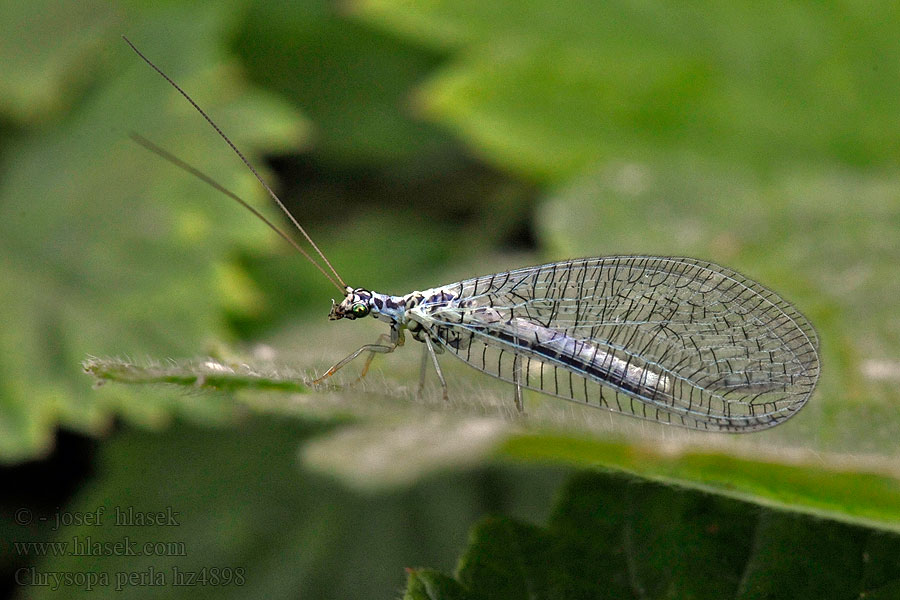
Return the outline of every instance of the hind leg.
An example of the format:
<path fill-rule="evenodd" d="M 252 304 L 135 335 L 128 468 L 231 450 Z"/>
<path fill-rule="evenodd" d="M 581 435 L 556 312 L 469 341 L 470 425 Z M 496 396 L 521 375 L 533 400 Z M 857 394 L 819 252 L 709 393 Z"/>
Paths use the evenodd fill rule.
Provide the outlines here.
<path fill-rule="evenodd" d="M 429 337 L 425 335 L 424 339 L 427 355 L 431 355 L 430 356 L 442 388 L 442 393 L 444 401 L 449 401 L 448 388 L 440 367 L 434 347 L 433 343 Z M 423 368 L 420 377 L 420 385 L 424 384 L 424 367 L 426 363 L 425 357 L 424 356 L 422 364 Z"/>
<path fill-rule="evenodd" d="M 519 414 L 524 414 L 524 404 L 522 383 L 523 379 L 523 375 L 521 365 L 521 360 L 519 356 L 515 356 L 513 364 L 514 394 L 514 403 Z"/>

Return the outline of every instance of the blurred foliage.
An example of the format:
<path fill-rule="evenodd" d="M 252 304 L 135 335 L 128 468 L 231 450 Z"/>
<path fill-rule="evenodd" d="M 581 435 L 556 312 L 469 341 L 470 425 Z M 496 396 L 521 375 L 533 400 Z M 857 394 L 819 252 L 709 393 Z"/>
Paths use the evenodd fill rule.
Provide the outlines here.
<path fill-rule="evenodd" d="M 545 468 L 517 474 L 486 469 L 435 479 L 417 487 L 376 496 L 356 495 L 327 478 L 297 469 L 296 443 L 328 432 L 330 425 L 302 423 L 292 417 L 245 420 L 238 429 L 197 428 L 178 423 L 160 434 L 134 430 L 123 432 L 103 445 L 95 461 L 100 470 L 66 509 L 71 512 L 101 514 L 98 525 L 64 525 L 55 530 L 57 511 L 35 512 L 33 524 L 26 528 L 8 519 L 0 522 L 5 541 L 21 541 L 26 529 L 30 540 L 70 542 L 74 539 L 112 546 L 127 539 L 136 551 L 148 543 L 175 544 L 161 555 L 48 556 L 39 562 L 38 572 L 90 572 L 108 574 L 109 583 L 87 591 L 84 586 L 66 586 L 56 592 L 49 587 L 28 586 L 29 597 L 101 597 L 142 598 L 157 595 L 173 598 L 353 598 L 391 597 L 402 589 L 403 565 L 424 561 L 449 569 L 466 540 L 466 525 L 478 518 L 485 505 L 508 514 L 535 514 L 535 505 L 549 504 L 552 491 L 561 481 L 559 473 Z M 218 584 L 172 585 L 174 569 L 196 573 L 215 567 L 243 575 Z M 165 512 L 164 525 L 127 526 L 117 512 L 139 512 Z M 167 585 L 122 584 L 118 591 L 116 573 L 152 573 L 163 573 Z"/>
<path fill-rule="evenodd" d="M 247 4 L 245 20 L 234 39 L 234 47 L 243 59 L 249 79 L 256 84 L 291 98 L 301 106 L 315 124 L 315 155 L 326 162 L 347 167 L 355 165 L 423 173 L 435 169 L 437 161 L 454 159 L 452 140 L 433 126 L 412 117 L 406 109 L 410 90 L 429 75 L 439 63 L 441 54 L 341 18 L 334 5 L 323 2 L 257 1 Z"/>
<path fill-rule="evenodd" d="M 423 530 L 444 523 L 422 541 L 409 533 L 395 555 L 380 557 L 377 544 L 349 556 L 334 549 L 354 538 L 354 526 L 321 532 L 352 513 L 365 520 L 359 497 L 338 487 L 297 489 L 322 476 L 291 471 L 299 440 L 305 466 L 363 490 L 407 485 L 430 474 L 496 459 L 618 469 L 672 483 L 894 530 L 900 529 L 900 410 L 900 314 L 897 310 L 900 214 L 900 26 L 896 7 L 847 0 L 822 3 L 646 2 L 591 3 L 355 0 L 351 2 L 235 0 L 202 6 L 184 2 L 18 3 L 0 1 L 0 305 L 0 460 L 11 464 L 50 452 L 56 427 L 103 436 L 120 418 L 128 432 L 103 444 L 96 477 L 72 505 L 177 503 L 191 513 L 195 530 L 178 534 L 222 558 L 263 554 L 253 568 L 262 594 L 286 596 L 352 579 L 321 596 L 385 594 L 400 587 L 403 560 L 449 570 L 461 532 L 484 511 L 486 493 L 453 492 L 438 480 Z M 93 391 L 78 366 L 87 355 L 137 357 L 125 363 L 165 367 L 167 359 L 212 353 L 222 362 L 298 381 L 383 331 L 373 323 L 348 328 L 322 323 L 333 289 L 239 208 L 127 140 L 134 130 L 198 167 L 258 206 L 265 200 L 254 180 L 193 111 L 118 39 L 122 32 L 190 92 L 255 163 L 278 173 L 285 198 L 349 283 L 400 294 L 487 272 L 575 256 L 634 252 L 696 256 L 732 266 L 794 300 L 820 330 L 824 375 L 809 405 L 786 425 L 754 436 L 696 436 L 529 396 L 527 422 L 510 417 L 508 390 L 458 365 L 445 365 L 454 391 L 453 407 L 411 399 L 418 361 L 411 349 L 380 361 L 374 383 L 300 396 L 239 390 L 230 396 L 179 392 L 167 387 L 109 385 Z M 389 494 L 378 501 L 379 536 L 388 539 L 407 513 Z M 249 511 L 278 512 L 275 490 L 294 511 L 288 529 L 254 520 Z M 366 589 L 363 578 L 325 568 L 333 559 L 379 571 L 382 583 Z M 860 529 L 799 520 L 815 540 Z M 443 585 L 462 591 L 436 572 L 414 571 L 409 589 Z M 642 585 L 650 598 L 687 584 L 649 578 Z M 647 508 L 651 513 L 671 499 L 702 497 L 664 489 Z M 546 532 L 502 520 L 494 522 L 530 537 Z M 59 570 L 85 564 L 72 557 L 40 565 Z M 874 590 L 848 576 L 832 589 Z M 157 428 L 176 423 L 158 438 L 130 426 Z M 830 570 L 828 558 L 811 553 L 803 559 Z M 761 578 L 760 591 L 782 581 L 778 574 Z M 269 412 L 289 416 L 272 433 Z M 233 352 L 222 348 L 262 341 L 267 344 Z M 254 538 L 274 541 L 270 551 L 254 545 Z M 650 570 L 654 557 L 635 556 Z"/>
<path fill-rule="evenodd" d="M 389 0 L 355 0 L 353 10 L 371 22 L 432 47 L 458 50 L 457 58 L 429 81 L 418 97 L 424 111 L 474 142 L 484 155 L 527 176 L 560 180 L 610 159 L 645 160 L 672 151 L 714 157 L 763 169 L 779 169 L 786 163 L 837 161 L 860 166 L 894 166 L 900 156 L 900 123 L 896 115 L 896 99 L 900 94 L 900 47 L 896 43 L 897 6 L 849 0 L 824 3 L 738 2 L 700 0 L 678 4 L 580 1 L 563 3 L 535 0 L 483 3 L 472 0 L 439 0 L 431 2 L 393 2 Z"/>
<path fill-rule="evenodd" d="M 98 13 L 106 41 L 94 43 L 90 63 L 106 72 L 94 77 L 92 69 L 74 70 L 67 77 L 83 76 L 83 94 L 50 124 L 22 122 L 13 140 L 7 140 L 0 194 L 5 216 L 0 223 L 0 244 L 4 258 L 0 286 L 5 324 L 0 333 L 0 351 L 5 357 L 0 368 L 0 457 L 9 462 L 48 450 L 56 423 L 95 433 L 109 427 L 112 410 L 144 423 L 160 422 L 173 409 L 173 400 L 157 394 L 96 394 L 86 387 L 78 365 L 86 355 L 137 352 L 143 354 L 196 353 L 213 331 L 222 331 L 224 309 L 239 303 L 250 292 L 235 279 L 223 255 L 235 246 L 264 248 L 269 242 L 263 229 L 248 226 L 242 210 L 222 210 L 222 201 L 200 185 L 173 174 L 172 167 L 128 142 L 128 134 L 138 128 L 163 146 L 179 148 L 179 154 L 229 187 L 257 196 L 248 173 L 208 160 L 222 144 L 200 127 L 191 108 L 176 100 L 128 50 L 110 24 L 124 15 Z M 227 6 L 152 10 L 119 23 L 179 81 L 208 89 L 209 106 L 226 129 L 235 130 L 236 142 L 253 150 L 251 156 L 297 146 L 306 128 L 293 109 L 271 95 L 248 89 L 215 41 L 225 33 Z M 49 10 L 31 15 L 31 21 L 52 21 L 34 29 L 52 36 L 58 13 Z M 188 409 L 208 415 L 222 410 L 202 410 L 202 399 Z M 2 21 L 12 37 L 17 21 Z M 22 44 L 12 54 L 13 60 L 31 46 Z"/>
<path fill-rule="evenodd" d="M 842 524 L 763 509 L 742 502 L 604 475 L 592 474 L 569 480 L 545 529 L 509 518 L 485 518 L 472 532 L 470 543 L 457 568 L 455 580 L 429 569 L 410 571 L 406 600 L 552 598 L 600 598 L 793 599 L 894 598 L 900 591 L 900 536 L 884 534 Z"/>

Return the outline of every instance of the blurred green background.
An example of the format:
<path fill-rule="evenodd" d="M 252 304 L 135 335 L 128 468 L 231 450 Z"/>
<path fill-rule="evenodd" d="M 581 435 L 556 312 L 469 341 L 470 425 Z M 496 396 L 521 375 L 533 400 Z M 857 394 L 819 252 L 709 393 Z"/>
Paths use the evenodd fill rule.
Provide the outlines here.
<path fill-rule="evenodd" d="M 115 596 L 396 597 L 406 583 L 405 567 L 431 566 L 449 574 L 466 548 L 469 528 L 488 513 L 562 528 L 584 484 L 563 484 L 575 469 L 610 469 L 692 490 L 692 502 L 723 502 L 722 495 L 753 503 L 728 510 L 755 516 L 759 505 L 836 519 L 826 535 L 841 542 L 900 531 L 900 15 L 894 4 L 839 2 L 479 2 L 472 0 L 229 1 L 209 4 L 176 2 L 0 2 L 0 434 L 3 591 L 25 597 L 54 595 L 53 586 L 19 585 L 17 570 L 104 572 L 240 567 L 248 574 L 244 586 L 128 586 Z M 304 394 L 194 393 L 169 387 L 108 385 L 96 390 L 80 366 L 87 356 L 120 357 L 144 365 L 213 355 L 285 378 L 318 372 L 384 330 L 377 323 L 328 323 L 325 317 L 335 291 L 318 273 L 239 207 L 128 140 L 135 131 L 201 169 L 278 219 L 250 175 L 194 111 L 123 44 L 122 33 L 185 88 L 263 171 L 349 284 L 398 294 L 495 271 L 566 258 L 630 253 L 692 256 L 727 265 L 773 288 L 800 308 L 819 329 L 823 367 L 819 388 L 800 415 L 772 431 L 744 436 L 692 434 L 531 398 L 526 423 L 509 417 L 510 390 L 445 359 L 455 406 L 411 399 L 420 355 L 415 347 L 378 360 L 364 387 Z M 181 512 L 179 527 L 128 529 L 138 539 L 185 542 L 185 557 L 34 556 L 13 543 L 81 538 L 118 541 L 122 529 L 17 521 L 22 507 L 39 516 L 93 512 L 100 506 Z M 765 562 L 752 542 L 777 527 L 757 524 L 718 542 L 735 550 L 738 573 Z M 671 563 L 644 556 L 643 583 L 624 586 L 638 597 L 664 597 Z M 890 542 L 884 580 L 900 586 L 900 546 Z M 696 591 L 694 598 L 742 597 L 737 575 L 720 589 Z M 56 594 L 113 595 L 112 589 L 70 585 Z M 462 567 L 457 576 L 473 590 L 479 577 Z M 648 515 L 675 502 L 663 490 Z M 830 573 L 828 560 L 809 559 L 807 568 Z M 817 598 L 849 589 L 831 582 Z M 622 485 L 612 475 L 595 486 Z"/>

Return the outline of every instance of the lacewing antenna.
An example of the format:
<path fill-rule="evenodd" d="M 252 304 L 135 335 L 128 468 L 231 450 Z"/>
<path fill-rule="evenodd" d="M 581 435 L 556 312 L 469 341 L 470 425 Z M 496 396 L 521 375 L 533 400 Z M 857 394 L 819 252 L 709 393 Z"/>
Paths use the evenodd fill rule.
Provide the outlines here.
<path fill-rule="evenodd" d="M 132 139 L 147 149 L 188 172 L 239 203 L 250 211 L 306 257 L 328 280 L 345 294 L 347 287 L 343 280 L 323 253 L 292 214 L 288 210 L 281 200 L 244 155 L 231 140 L 196 102 L 175 82 L 141 52 L 137 48 L 124 34 L 123 39 L 139 57 L 160 75 L 190 103 L 228 145 L 255 177 L 282 211 L 324 262 L 333 275 L 333 277 L 289 236 L 247 203 L 203 173 L 138 135 L 132 134 Z"/>
<path fill-rule="evenodd" d="M 339 287 L 339 285 L 330 274 L 321 267 L 295 240 L 256 209 L 237 195 L 220 184 L 211 177 L 138 134 L 134 133 L 130 134 L 132 140 L 154 154 L 187 172 L 235 201 L 249 211 L 305 257 L 333 284 Z"/>

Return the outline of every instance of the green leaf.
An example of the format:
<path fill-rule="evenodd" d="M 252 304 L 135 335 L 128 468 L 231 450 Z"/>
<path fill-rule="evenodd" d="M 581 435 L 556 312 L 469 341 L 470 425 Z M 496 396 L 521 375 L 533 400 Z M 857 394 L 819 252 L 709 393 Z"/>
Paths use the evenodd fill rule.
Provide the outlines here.
<path fill-rule="evenodd" d="M 757 503 L 896 531 L 900 530 L 900 481 L 889 465 L 852 465 L 841 469 L 840 461 L 847 458 L 811 453 L 792 457 L 791 464 L 784 464 L 788 450 L 777 448 L 767 457 L 758 449 L 752 458 L 740 458 L 723 449 L 705 449 L 703 439 L 696 440 L 696 445 L 673 439 L 665 442 L 648 437 L 642 445 L 637 439 L 624 438 L 622 442 L 579 439 L 570 436 L 534 435 L 511 438 L 504 446 L 504 453 L 517 459 L 544 464 L 550 461 L 576 466 L 622 470 L 650 479 L 726 495 Z M 880 466 L 885 472 L 865 472 L 866 468 L 873 470 L 875 466 Z"/>
<path fill-rule="evenodd" d="M 109 382 L 116 382 L 134 384 L 169 384 L 189 387 L 194 389 L 231 390 L 253 389 L 260 390 L 273 390 L 298 393 L 307 391 L 307 387 L 302 380 L 290 378 L 282 374 L 258 372 L 245 363 L 233 366 L 225 365 L 217 361 L 210 360 L 197 364 L 181 364 L 173 363 L 163 366 L 141 366 L 115 359 L 93 359 L 85 360 L 83 367 L 86 373 L 94 377 L 99 385 Z"/>
<path fill-rule="evenodd" d="M 740 580 L 747 557 L 757 515 L 750 505 L 699 493 L 687 493 L 663 486 L 642 484 L 619 477 L 584 477 L 574 477 L 563 494 L 549 527 L 575 539 L 575 555 L 581 557 L 578 567 L 587 570 L 586 582 L 610 581 L 624 598 L 633 594 L 627 589 L 636 587 L 649 597 L 665 597 L 677 590 L 680 597 L 726 598 Z"/>
<path fill-rule="evenodd" d="M 896 114 L 900 83 L 900 52 L 896 39 L 897 7 L 883 5 L 874 11 L 866 3 L 843 2 L 838 5 L 767 3 L 764 11 L 754 2 L 629 3 L 580 1 L 559 3 L 542 0 L 482 3 L 475 0 L 412 1 L 356 0 L 355 12 L 367 21 L 420 42 L 454 50 L 455 58 L 425 85 L 419 99 L 427 115 L 464 138 L 487 159 L 526 176 L 557 182 L 592 168 L 596 162 L 622 158 L 642 160 L 662 152 L 731 159 L 763 170 L 821 160 L 857 165 L 894 165 L 900 151 Z"/>
<path fill-rule="evenodd" d="M 564 563 L 560 562 L 558 553 L 554 552 L 554 543 L 551 537 L 537 527 L 502 518 L 496 519 L 489 518 L 476 526 L 471 535 L 472 542 L 460 565 L 458 576 L 461 583 L 479 598 L 493 597 L 512 598 L 565 596 L 568 591 L 562 584 Z"/>
<path fill-rule="evenodd" d="M 880 539 L 861 529 L 838 526 L 826 526 L 790 515 L 766 513 L 759 519 L 753 556 L 747 567 L 742 586 L 743 596 L 749 598 L 836 598 L 869 597 L 867 592 L 892 582 L 896 586 L 900 581 L 895 554 L 900 548 L 900 541 L 894 536 Z M 883 574 L 891 581 L 865 581 L 864 574 L 868 567 L 869 562 L 876 568 L 887 566 L 892 572 Z M 877 549 L 874 555 L 867 554 L 870 540 L 875 542 Z M 888 544 L 877 544 L 886 540 Z"/>
<path fill-rule="evenodd" d="M 440 160 L 446 160 L 453 150 L 451 139 L 433 126 L 414 117 L 410 99 L 413 87 L 430 73 L 440 60 L 439 54 L 354 22 L 330 1 L 302 1 L 254 2 L 236 39 L 236 45 L 254 82 L 294 100 L 315 123 L 314 153 L 317 158 L 337 166 L 388 167 L 397 178 L 400 169 L 410 173 L 420 173 Z"/>
<path fill-rule="evenodd" d="M 32 509 L 33 526 L 14 523 L 12 509 L 2 521 L 4 556 L 39 574 L 61 572 L 105 575 L 110 582 L 90 590 L 78 584 L 62 585 L 56 592 L 49 586 L 24 585 L 16 590 L 30 598 L 115 596 L 126 600 L 159 593 L 169 598 L 396 598 L 405 578 L 404 567 L 423 562 L 450 567 L 466 541 L 465 531 L 478 517 L 484 504 L 521 513 L 523 504 L 547 501 L 546 472 L 508 473 L 502 477 L 482 471 L 432 479 L 413 488 L 379 495 L 356 495 L 333 480 L 304 471 L 298 461 L 298 445 L 331 429 L 333 425 L 304 423 L 291 416 L 257 416 L 244 413 L 240 427 L 213 427 L 176 421 L 163 432 L 147 432 L 126 424 L 96 448 L 92 473 L 63 507 L 25 505 Z M 15 554 L 14 542 L 66 543 L 66 551 L 42 556 Z M 177 524 L 144 524 L 115 519 L 117 515 L 161 512 L 173 515 Z M 56 517 L 99 513 L 99 522 L 56 526 Z M 134 556 L 102 549 L 125 543 L 135 551 L 147 544 L 171 544 Z M 174 570 L 199 574 L 194 585 L 175 585 Z M 151 571 L 164 580 L 160 586 L 145 578 Z M 101 549 L 74 553 L 76 543 Z M 494 486 L 507 490 L 487 497 L 484 492 Z M 231 582 L 224 581 L 224 568 L 232 568 Z M 219 569 L 218 585 L 210 579 L 214 567 Z M 426 586 L 440 578 L 421 575 Z M 203 569 L 208 570 L 205 584 L 198 578 Z M 514 488 L 525 500 L 513 498 Z M 454 591 L 438 582 L 438 589 Z"/>
<path fill-rule="evenodd" d="M 828 599 L 887 597 L 900 585 L 900 537 L 845 524 L 762 509 L 748 503 L 609 475 L 583 474 L 570 479 L 546 527 L 539 527 L 503 517 L 486 519 L 475 527 L 457 573 L 457 580 L 476 598 L 636 598 L 755 599 L 759 598 Z"/>
<path fill-rule="evenodd" d="M 124 597 L 139 597 L 149 589 L 164 590 L 171 596 L 263 597 L 297 592 L 301 580 L 329 550 L 330 541 L 342 531 L 339 506 L 317 503 L 316 494 L 328 495 L 328 487 L 320 481 L 302 479 L 296 469 L 296 443 L 322 429 L 290 419 L 270 419 L 263 421 L 248 420 L 240 431 L 211 428 L 196 429 L 178 423 L 161 434 L 129 430 L 105 444 L 99 456 L 100 471 L 75 500 L 71 511 L 100 514 L 97 524 L 45 530 L 31 539 L 102 546 L 125 542 L 141 554 L 75 552 L 71 545 L 66 553 L 37 560 L 39 570 L 86 571 L 106 576 L 107 585 L 99 584 L 93 592 L 115 593 Z M 200 573 L 204 569 L 219 569 L 219 584 L 196 579 L 195 585 L 176 585 L 175 572 Z M 147 588 L 153 579 L 128 583 L 129 574 L 162 573 L 164 586 Z M 160 523 L 142 525 L 128 515 L 164 512 L 167 518 Z M 90 596 L 84 586 L 68 585 L 63 588 L 70 596 Z M 51 596 L 49 587 L 28 586 L 34 597 Z M 146 544 L 166 544 L 159 551 L 143 552 Z"/>
<path fill-rule="evenodd" d="M 302 454 L 307 467 L 342 479 L 355 488 L 369 491 L 409 485 L 435 471 L 471 466 L 483 461 L 509 434 L 509 425 L 497 420 L 477 417 L 461 418 L 457 415 L 430 414 L 397 407 L 394 419 L 388 419 L 383 415 L 369 416 L 368 423 L 354 427 L 345 427 L 329 436 L 323 436 L 307 445 Z"/>
<path fill-rule="evenodd" d="M 164 423 L 173 409 L 207 417 L 223 410 L 205 399 L 183 404 L 162 393 L 134 395 L 124 390 L 92 392 L 77 366 L 88 355 L 198 353 L 209 338 L 224 334 L 223 309 L 246 309 L 253 290 L 236 272 L 228 254 L 234 247 L 265 248 L 268 238 L 264 227 L 247 227 L 247 214 L 178 170 L 128 141 L 129 132 L 139 131 L 254 202 L 261 197 L 251 178 L 195 112 L 115 35 L 102 35 L 102 43 L 87 37 L 83 48 L 95 48 L 71 74 L 85 92 L 68 102 L 68 110 L 53 128 L 25 130 L 6 147 L 0 202 L 4 215 L 0 227 L 0 302 L 5 310 L 0 342 L 0 461 L 18 460 L 46 450 L 57 425 L 97 433 L 107 429 L 116 413 L 148 425 Z M 230 6 L 122 9 L 123 31 L 177 81 L 181 82 L 255 160 L 259 152 L 294 148 L 304 135 L 303 123 L 293 111 L 271 97 L 246 87 L 223 51 Z M 23 26 L 33 38 L 31 44 L 48 48 L 40 64 L 69 65 L 68 46 L 57 39 L 53 24 L 63 13 L 36 11 L 25 22 L 3 20 L 1 39 Z M 19 93 L 23 98 L 35 98 L 35 109 L 48 110 L 56 91 L 41 89 L 43 79 L 36 75 L 33 88 Z M 89 32 L 104 31 L 110 15 L 100 10 L 91 18 L 88 6 L 79 17 L 92 23 Z M 33 81 L 27 74 L 50 67 L 24 64 L 18 81 Z"/>
<path fill-rule="evenodd" d="M 115 7 L 109 3 L 91 0 L 83 2 L 61 3 L 50 0 L 38 0 L 30 3 L 0 2 L 0 54 L 4 61 L 4 75 L 0 82 L 0 112 L 13 121 L 26 124 L 51 120 L 70 108 L 88 81 L 93 70 L 101 66 L 98 62 L 98 55 L 105 44 L 104 38 L 115 37 L 114 28 L 117 16 Z"/>
<path fill-rule="evenodd" d="M 449 577 L 431 569 L 409 569 L 407 588 L 403 600 L 464 600 L 471 597 L 460 583 Z"/>

